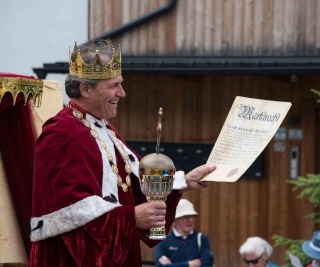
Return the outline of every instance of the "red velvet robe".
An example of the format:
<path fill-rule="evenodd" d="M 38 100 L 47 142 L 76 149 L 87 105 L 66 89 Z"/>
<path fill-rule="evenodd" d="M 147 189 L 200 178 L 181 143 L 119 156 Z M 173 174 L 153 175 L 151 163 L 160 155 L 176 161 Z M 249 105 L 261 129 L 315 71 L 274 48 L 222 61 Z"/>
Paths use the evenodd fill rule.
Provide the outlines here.
<path fill-rule="evenodd" d="M 141 267 L 140 239 L 144 241 L 150 247 L 156 245 L 157 241 L 152 241 L 147 238 L 148 230 L 144 230 L 135 228 L 135 206 L 146 201 L 146 197 L 142 194 L 138 178 L 131 173 L 132 184 L 126 193 L 118 186 L 118 194 L 119 202 L 117 206 L 104 200 L 102 193 L 102 186 L 103 166 L 101 152 L 95 140 L 90 134 L 89 129 L 73 116 L 71 108 L 66 108 L 43 125 L 43 131 L 37 141 L 35 155 L 35 172 L 33 186 L 33 222 L 31 235 L 32 245 L 29 257 L 29 267 L 39 266 L 44 267 L 56 267 L 60 266 L 71 267 L 75 266 L 92 267 L 125 267 Z M 181 196 L 178 191 L 174 190 L 167 198 L 166 228 L 168 232 L 174 219 L 176 206 Z M 95 213 L 96 202 L 98 206 L 111 205 L 111 209 L 85 223 L 79 222 L 76 214 L 83 211 L 91 218 L 91 210 Z M 126 175 L 123 161 L 119 151 L 115 148 L 118 169 L 124 183 Z M 40 233 L 44 228 L 49 237 Z M 81 202 L 80 209 L 76 204 Z M 121 139 L 117 132 L 117 138 Z M 82 216 L 86 220 L 88 216 Z M 68 229 L 71 224 L 72 230 Z M 42 220 L 42 225 L 38 223 Z M 32 238 L 32 234 L 37 236 Z"/>

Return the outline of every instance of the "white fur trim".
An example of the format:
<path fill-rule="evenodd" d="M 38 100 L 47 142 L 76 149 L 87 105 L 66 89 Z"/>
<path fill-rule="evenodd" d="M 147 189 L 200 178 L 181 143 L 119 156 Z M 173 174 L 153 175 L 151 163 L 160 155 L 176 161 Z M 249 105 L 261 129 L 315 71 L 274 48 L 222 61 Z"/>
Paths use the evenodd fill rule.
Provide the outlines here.
<path fill-rule="evenodd" d="M 182 189 L 187 188 L 187 185 L 185 177 L 185 173 L 182 171 L 178 171 L 176 172 L 175 173 L 175 177 L 173 185 L 173 189 L 176 190 L 178 190 Z"/>
<path fill-rule="evenodd" d="M 111 154 L 113 158 L 115 164 L 117 164 L 117 158 L 116 158 L 114 146 L 116 146 L 119 152 L 124 160 L 125 161 L 123 149 L 118 145 L 118 142 L 122 143 L 124 149 L 128 155 L 132 155 L 135 160 L 130 162 L 130 164 L 132 169 L 132 173 L 137 177 L 139 177 L 139 161 L 132 151 L 128 149 L 122 141 L 112 134 L 113 131 L 109 129 L 103 121 L 95 119 L 95 118 L 88 114 L 87 113 L 86 118 L 91 124 L 92 129 L 96 130 L 99 135 L 99 139 L 107 145 L 107 149 Z M 110 195 L 111 193 L 115 195 L 118 200 L 118 192 L 117 177 L 112 170 L 107 157 L 106 152 L 101 146 L 97 139 L 96 141 L 100 150 L 102 156 L 103 166 L 103 175 L 102 190 L 103 196 Z M 102 128 L 98 127 L 93 123 L 97 122 Z"/>
<path fill-rule="evenodd" d="M 132 151 L 119 139 L 110 132 L 112 131 L 108 129 L 109 138 L 113 141 L 114 145 L 116 146 L 118 150 L 121 154 L 124 160 L 124 153 L 122 149 L 119 145 L 118 142 L 122 144 L 124 149 L 128 155 L 132 155 L 133 156 L 135 160 L 132 162 L 131 160 L 130 164 L 132 169 L 132 173 L 137 177 L 139 177 L 139 161 L 138 159 Z M 140 179 L 139 180 L 140 182 Z"/>
<path fill-rule="evenodd" d="M 106 151 L 102 148 L 97 139 L 95 140 L 99 148 L 101 153 L 103 169 L 102 186 L 102 196 L 108 196 L 112 193 L 118 200 L 118 194 L 117 177 L 113 171 L 112 172 L 111 166 L 107 157 Z M 92 129 L 96 130 L 99 135 L 99 139 L 104 142 L 107 147 L 107 149 L 111 154 L 113 158 L 114 163 L 116 164 L 116 157 L 114 147 L 114 145 L 112 141 L 109 137 L 107 133 L 108 129 L 103 121 L 95 119 L 92 115 L 86 114 L 86 119 L 90 122 Z M 94 123 L 96 122 L 102 127 L 97 127 Z"/>
<path fill-rule="evenodd" d="M 119 202 L 115 203 L 111 203 L 104 200 L 100 197 L 96 196 L 90 196 L 71 205 L 67 207 L 61 209 L 54 212 L 40 217 L 36 217 L 32 218 L 30 222 L 31 226 L 31 230 L 35 228 L 42 219 L 43 225 L 42 227 L 31 232 L 30 238 L 32 242 L 34 242 L 42 240 L 62 234 L 71 231 L 80 227 L 97 218 L 111 210 L 119 206 L 121 206 Z"/>

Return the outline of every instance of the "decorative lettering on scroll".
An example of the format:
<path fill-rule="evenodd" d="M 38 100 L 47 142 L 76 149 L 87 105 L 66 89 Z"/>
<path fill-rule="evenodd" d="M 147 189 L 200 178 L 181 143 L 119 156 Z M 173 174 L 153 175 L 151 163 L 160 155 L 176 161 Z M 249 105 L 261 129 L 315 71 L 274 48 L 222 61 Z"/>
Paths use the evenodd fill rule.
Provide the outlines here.
<path fill-rule="evenodd" d="M 226 164 L 235 166 L 242 165 L 248 162 L 251 162 L 253 157 L 255 158 L 264 148 L 266 143 L 270 139 L 270 135 L 268 130 L 256 128 L 248 128 L 232 125 L 226 125 L 225 130 L 221 134 L 218 141 L 215 145 L 215 149 L 210 158 L 209 161 L 214 162 L 216 164 L 222 165 Z"/>

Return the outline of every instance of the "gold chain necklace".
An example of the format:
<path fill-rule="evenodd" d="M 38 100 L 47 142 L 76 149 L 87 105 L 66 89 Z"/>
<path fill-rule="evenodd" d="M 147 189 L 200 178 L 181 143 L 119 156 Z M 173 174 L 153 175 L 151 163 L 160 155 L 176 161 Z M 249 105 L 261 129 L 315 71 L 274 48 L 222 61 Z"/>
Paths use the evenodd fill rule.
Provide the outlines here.
<path fill-rule="evenodd" d="M 83 124 L 85 126 L 89 128 L 90 129 L 90 133 L 98 142 L 105 151 L 108 159 L 111 166 L 112 171 L 113 171 L 117 178 L 117 185 L 121 187 L 124 192 L 128 192 L 128 188 L 131 184 L 131 180 L 130 175 L 132 171 L 132 169 L 130 163 L 130 159 L 128 154 L 125 150 L 123 146 L 123 143 L 118 140 L 114 131 L 110 130 L 117 143 L 121 148 L 122 149 L 125 161 L 125 169 L 127 174 L 125 183 L 123 183 L 121 178 L 118 172 L 118 169 L 115 163 L 114 163 L 112 154 L 107 150 L 107 146 L 99 137 L 99 133 L 94 129 L 92 129 L 91 123 L 86 119 L 83 117 L 83 113 L 79 111 L 70 105 L 67 106 L 72 109 L 73 113 L 73 116 L 80 120 Z M 104 120 L 105 123 L 108 124 L 107 121 Z"/>

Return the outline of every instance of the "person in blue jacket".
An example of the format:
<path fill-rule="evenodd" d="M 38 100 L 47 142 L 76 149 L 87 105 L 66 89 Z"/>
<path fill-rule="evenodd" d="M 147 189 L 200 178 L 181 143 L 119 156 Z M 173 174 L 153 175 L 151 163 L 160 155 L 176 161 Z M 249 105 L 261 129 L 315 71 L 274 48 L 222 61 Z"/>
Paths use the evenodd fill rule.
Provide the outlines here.
<path fill-rule="evenodd" d="M 165 239 L 158 244 L 155 254 L 156 267 L 166 266 L 167 267 L 211 267 L 214 265 L 214 256 L 208 239 L 205 234 L 196 232 L 194 228 L 195 219 L 198 214 L 194 209 L 194 207 L 192 203 L 186 199 L 181 199 L 178 204 L 172 230 Z"/>

